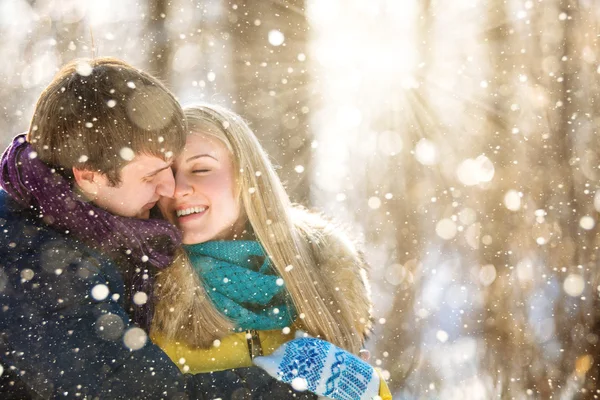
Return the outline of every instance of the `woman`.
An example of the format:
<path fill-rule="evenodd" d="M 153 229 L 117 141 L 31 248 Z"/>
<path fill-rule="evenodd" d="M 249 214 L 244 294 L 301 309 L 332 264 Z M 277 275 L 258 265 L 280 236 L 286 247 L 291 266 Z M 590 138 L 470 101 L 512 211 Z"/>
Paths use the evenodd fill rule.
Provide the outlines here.
<path fill-rule="evenodd" d="M 350 240 L 338 229 L 318 216 L 292 205 L 267 156 L 247 124 L 235 113 L 219 106 L 201 105 L 185 109 L 190 133 L 184 152 L 173 164 L 176 182 L 175 197 L 161 199 L 159 206 L 164 216 L 182 230 L 184 249 L 175 263 L 157 277 L 156 294 L 158 299 L 150 337 L 185 371 L 195 373 L 250 366 L 254 357 L 271 353 L 282 344 L 293 339 L 295 330 L 300 329 L 353 353 L 358 353 L 370 328 L 371 306 L 363 259 Z"/>

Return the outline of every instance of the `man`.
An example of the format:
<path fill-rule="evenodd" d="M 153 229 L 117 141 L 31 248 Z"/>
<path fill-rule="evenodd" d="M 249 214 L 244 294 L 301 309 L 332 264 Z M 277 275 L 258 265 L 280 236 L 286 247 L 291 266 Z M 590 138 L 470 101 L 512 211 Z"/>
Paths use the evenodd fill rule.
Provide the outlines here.
<path fill-rule="evenodd" d="M 180 240 L 178 231 L 164 221 L 148 219 L 150 211 L 160 196 L 173 196 L 174 181 L 170 166 L 172 158 L 182 151 L 185 141 L 185 123 L 182 111 L 174 96 L 155 78 L 116 59 L 101 58 L 74 62 L 63 67 L 38 100 L 27 136 L 18 136 L 4 153 L 0 167 L 0 182 L 5 191 L 0 192 L 0 398 L 102 398 L 143 399 L 164 398 L 270 398 L 299 397 L 289 387 L 276 381 L 256 367 L 191 376 L 182 374 L 161 350 L 147 339 L 146 333 L 152 313 L 152 279 L 156 271 L 169 265 Z"/>

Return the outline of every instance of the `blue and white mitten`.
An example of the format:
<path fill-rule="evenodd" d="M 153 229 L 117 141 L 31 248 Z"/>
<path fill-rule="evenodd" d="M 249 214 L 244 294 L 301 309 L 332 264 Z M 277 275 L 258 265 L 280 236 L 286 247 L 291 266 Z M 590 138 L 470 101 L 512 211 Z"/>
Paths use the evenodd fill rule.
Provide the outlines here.
<path fill-rule="evenodd" d="M 299 391 L 308 390 L 318 395 L 338 400 L 364 400 L 379 399 L 380 380 L 374 368 L 354 355 L 328 342 L 310 337 L 301 337 L 284 344 L 269 356 L 254 357 L 253 363 L 278 380 L 291 384 L 293 388 Z"/>

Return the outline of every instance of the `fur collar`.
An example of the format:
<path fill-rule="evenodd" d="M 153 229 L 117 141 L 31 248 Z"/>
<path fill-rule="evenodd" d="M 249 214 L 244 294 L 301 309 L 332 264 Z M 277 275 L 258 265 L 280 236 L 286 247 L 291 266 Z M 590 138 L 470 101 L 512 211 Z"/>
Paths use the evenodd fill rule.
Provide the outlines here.
<path fill-rule="evenodd" d="M 358 248 L 357 244 L 350 236 L 347 229 L 318 213 L 310 211 L 300 207 L 295 207 L 293 214 L 294 223 L 300 228 L 307 238 L 313 238 L 311 244 L 318 268 L 326 278 L 323 283 L 330 286 L 333 290 L 341 292 L 345 300 L 349 305 L 354 315 L 355 327 L 363 336 L 361 340 L 365 341 L 372 329 L 372 306 L 371 291 L 367 275 L 369 270 L 363 254 Z"/>

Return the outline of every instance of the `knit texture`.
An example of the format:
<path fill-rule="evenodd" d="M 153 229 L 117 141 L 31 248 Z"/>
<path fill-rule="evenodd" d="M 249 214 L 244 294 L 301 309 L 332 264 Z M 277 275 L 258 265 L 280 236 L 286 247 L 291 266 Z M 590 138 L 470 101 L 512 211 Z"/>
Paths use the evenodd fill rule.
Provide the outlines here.
<path fill-rule="evenodd" d="M 239 330 L 269 330 L 291 326 L 296 316 L 296 312 L 289 294 L 285 287 L 283 279 L 277 275 L 270 261 L 261 245 L 255 241 L 211 241 L 204 243 L 184 246 L 194 269 L 199 275 L 213 303 L 219 311 L 231 319 Z"/>

